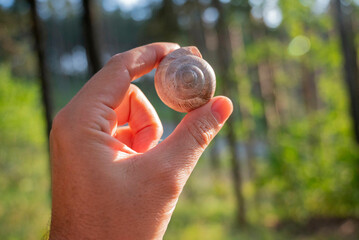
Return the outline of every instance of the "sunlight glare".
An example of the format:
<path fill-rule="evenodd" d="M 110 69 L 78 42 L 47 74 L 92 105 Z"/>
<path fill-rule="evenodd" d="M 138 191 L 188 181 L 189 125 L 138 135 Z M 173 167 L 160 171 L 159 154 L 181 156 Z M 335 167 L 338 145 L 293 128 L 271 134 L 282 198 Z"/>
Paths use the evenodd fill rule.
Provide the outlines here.
<path fill-rule="evenodd" d="M 145 0 L 105 0 L 101 2 L 103 7 L 106 11 L 110 12 L 114 11 L 118 9 L 121 9 L 122 11 L 129 12 L 138 7 L 143 7 L 149 2 Z"/>
<path fill-rule="evenodd" d="M 305 54 L 309 51 L 311 47 L 311 43 L 308 37 L 301 35 L 297 36 L 290 42 L 290 43 L 288 47 L 288 51 L 290 55 L 295 56 L 301 56 Z"/>
<path fill-rule="evenodd" d="M 279 7 L 277 6 L 267 6 L 269 7 L 265 7 L 263 11 L 263 19 L 265 24 L 270 28 L 277 28 L 281 23 L 283 18 L 282 13 Z"/>
<path fill-rule="evenodd" d="M 312 6 L 311 9 L 313 13 L 318 15 L 321 14 L 325 13 L 328 10 L 329 6 L 330 0 L 316 0 Z"/>
<path fill-rule="evenodd" d="M 14 0 L 0 0 L 0 7 L 6 8 L 10 8 L 14 3 Z"/>
<path fill-rule="evenodd" d="M 207 24 L 215 24 L 218 19 L 219 15 L 219 13 L 217 9 L 213 7 L 208 7 L 203 13 L 202 17 L 203 21 Z"/>

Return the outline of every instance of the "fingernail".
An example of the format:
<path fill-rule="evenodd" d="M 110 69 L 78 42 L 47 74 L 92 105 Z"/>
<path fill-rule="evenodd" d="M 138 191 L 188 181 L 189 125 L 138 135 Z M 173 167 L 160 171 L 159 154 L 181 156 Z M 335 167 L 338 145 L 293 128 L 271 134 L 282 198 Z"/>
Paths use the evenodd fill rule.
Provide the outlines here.
<path fill-rule="evenodd" d="M 233 110 L 233 106 L 231 100 L 225 97 L 220 97 L 212 103 L 211 109 L 212 113 L 216 119 L 219 124 L 221 124 L 229 117 Z"/>

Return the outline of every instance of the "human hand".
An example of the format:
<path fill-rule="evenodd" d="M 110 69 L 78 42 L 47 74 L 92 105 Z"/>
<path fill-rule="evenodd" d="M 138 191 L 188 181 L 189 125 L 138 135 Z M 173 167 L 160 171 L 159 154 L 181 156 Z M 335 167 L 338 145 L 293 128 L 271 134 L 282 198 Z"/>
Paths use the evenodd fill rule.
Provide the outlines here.
<path fill-rule="evenodd" d="M 232 105 L 229 99 L 224 97 L 215 97 L 205 105 L 187 114 L 171 135 L 162 142 L 157 145 L 163 131 L 161 123 L 153 107 L 140 90 L 129 82 L 153 70 L 166 54 L 178 48 L 178 44 L 166 43 L 156 43 L 137 48 L 114 56 L 77 94 L 55 117 L 50 137 L 50 143 L 52 167 L 52 216 L 50 234 L 50 239 L 162 239 L 182 189 L 202 153 L 232 112 Z"/>

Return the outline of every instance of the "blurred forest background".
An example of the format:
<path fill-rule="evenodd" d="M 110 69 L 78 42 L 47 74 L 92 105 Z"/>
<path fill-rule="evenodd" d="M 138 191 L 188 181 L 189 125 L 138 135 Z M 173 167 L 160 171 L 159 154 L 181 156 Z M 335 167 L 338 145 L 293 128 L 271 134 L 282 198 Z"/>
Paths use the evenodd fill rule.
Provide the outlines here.
<path fill-rule="evenodd" d="M 359 35 L 359 0 L 102 0 L 0 0 L 0 239 L 39 239 L 47 230 L 50 219 L 50 183 L 47 135 L 56 112 L 64 106 L 93 74 L 114 54 L 154 41 L 169 41 L 198 46 L 204 57 L 215 69 L 217 77 L 217 93 L 229 96 L 235 104 L 234 114 L 203 156 L 185 188 L 164 239 L 359 239 L 359 67 L 358 63 Z M 134 83 L 139 86 L 154 105 L 163 123 L 166 138 L 184 115 L 175 112 L 165 106 L 155 94 L 152 72 Z"/>

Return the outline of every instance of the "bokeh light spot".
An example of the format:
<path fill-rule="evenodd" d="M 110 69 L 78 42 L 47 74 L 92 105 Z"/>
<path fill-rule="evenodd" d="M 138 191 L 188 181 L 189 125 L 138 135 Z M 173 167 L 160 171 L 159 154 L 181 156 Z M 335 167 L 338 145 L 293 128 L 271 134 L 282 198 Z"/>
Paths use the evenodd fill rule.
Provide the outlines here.
<path fill-rule="evenodd" d="M 263 19 L 265 24 L 270 28 L 277 28 L 281 23 L 283 18 L 282 13 L 279 7 L 277 6 L 267 6 L 269 7 L 265 7 L 263 13 Z"/>
<path fill-rule="evenodd" d="M 218 21 L 219 14 L 217 9 L 213 7 L 211 7 L 207 8 L 203 13 L 203 15 L 202 17 L 204 22 L 208 24 L 212 24 L 216 23 L 217 19 Z"/>
<path fill-rule="evenodd" d="M 305 54 L 309 51 L 311 47 L 311 43 L 309 39 L 305 36 L 299 35 L 300 36 L 296 36 L 290 43 L 288 47 L 288 51 L 290 55 L 295 56 L 301 56 Z"/>
<path fill-rule="evenodd" d="M 6 8 L 10 8 L 14 3 L 14 0 L 0 0 L 0 7 Z"/>

